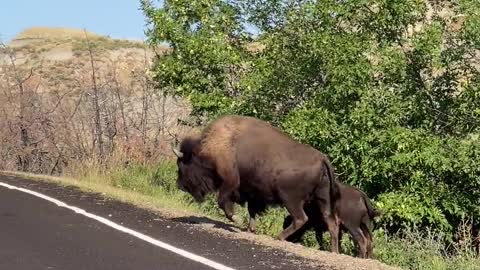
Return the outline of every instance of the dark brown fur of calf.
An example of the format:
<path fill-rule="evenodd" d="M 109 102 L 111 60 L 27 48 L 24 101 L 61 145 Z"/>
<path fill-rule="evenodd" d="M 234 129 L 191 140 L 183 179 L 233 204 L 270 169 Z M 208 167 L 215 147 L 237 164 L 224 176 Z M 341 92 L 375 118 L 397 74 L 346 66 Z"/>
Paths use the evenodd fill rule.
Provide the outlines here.
<path fill-rule="evenodd" d="M 334 203 L 334 215 L 337 221 L 339 240 L 341 239 L 341 234 L 345 232 L 349 232 L 359 248 L 360 257 L 365 258 L 371 258 L 373 250 L 372 241 L 373 243 L 372 234 L 373 219 L 377 216 L 381 215 L 381 212 L 373 208 L 369 199 L 365 193 L 358 189 L 338 182 L 340 197 Z M 322 217 L 317 214 L 318 213 L 313 204 L 307 204 L 305 207 L 305 213 L 309 216 L 309 220 L 304 226 L 285 240 L 292 242 L 299 242 L 304 233 L 310 229 L 314 229 L 316 233 L 316 238 L 320 246 L 322 245 L 322 236 L 326 229 L 326 225 Z M 292 222 L 289 215 L 284 220 L 283 228 L 287 226 Z"/>

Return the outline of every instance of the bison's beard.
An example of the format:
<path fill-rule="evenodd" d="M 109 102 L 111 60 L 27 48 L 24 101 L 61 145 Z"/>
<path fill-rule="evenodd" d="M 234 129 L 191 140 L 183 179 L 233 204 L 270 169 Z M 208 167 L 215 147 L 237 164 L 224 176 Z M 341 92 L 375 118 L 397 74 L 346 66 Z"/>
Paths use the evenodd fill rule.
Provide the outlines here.
<path fill-rule="evenodd" d="M 200 191 L 196 191 L 191 194 L 194 199 L 197 203 L 203 203 L 205 201 L 206 193 L 204 193 Z"/>
<path fill-rule="evenodd" d="M 188 188 L 188 193 L 190 193 L 197 203 L 201 203 L 205 201 L 205 198 L 207 194 L 215 191 L 218 187 L 218 181 L 216 176 L 211 172 L 203 170 L 203 171 L 192 174 L 186 179 L 185 183 Z"/>

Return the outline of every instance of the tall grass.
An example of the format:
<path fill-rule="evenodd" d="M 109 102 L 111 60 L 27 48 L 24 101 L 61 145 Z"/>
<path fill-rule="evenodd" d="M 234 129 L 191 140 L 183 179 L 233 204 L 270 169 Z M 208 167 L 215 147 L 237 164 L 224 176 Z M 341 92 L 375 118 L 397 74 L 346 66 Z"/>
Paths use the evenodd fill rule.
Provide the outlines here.
<path fill-rule="evenodd" d="M 381 228 L 374 230 L 374 257 L 384 263 L 401 267 L 406 269 L 437 270 L 461 269 L 470 270 L 480 270 L 480 259 L 472 248 L 470 231 L 465 224 L 459 230 L 461 241 L 452 246 L 448 247 L 440 234 L 427 231 L 420 231 L 416 229 L 411 229 L 396 235 L 389 235 Z M 70 173 L 76 178 L 91 182 L 99 183 L 148 196 L 153 199 L 160 200 L 166 205 L 178 208 L 187 208 L 195 211 L 199 214 L 212 218 L 227 221 L 222 211 L 217 206 L 215 194 L 210 194 L 205 202 L 201 204 L 195 203 L 191 197 L 177 188 L 175 181 L 177 175 L 175 162 L 163 161 L 155 165 L 133 165 L 125 167 L 118 166 L 114 169 L 104 170 L 93 164 L 86 167 L 79 167 Z M 275 236 L 282 230 L 283 219 L 287 212 L 282 208 L 270 208 L 265 214 L 257 219 L 257 233 Z M 356 257 L 357 253 L 349 235 L 344 233 L 341 243 L 342 252 Z M 320 248 L 313 232 L 309 231 L 303 237 L 302 244 L 310 248 Z M 248 219 L 248 214 L 246 207 L 236 206 L 236 213 L 242 217 L 242 226 L 246 226 Z M 321 248 L 325 250 L 329 250 L 329 235 L 325 233 Z"/>

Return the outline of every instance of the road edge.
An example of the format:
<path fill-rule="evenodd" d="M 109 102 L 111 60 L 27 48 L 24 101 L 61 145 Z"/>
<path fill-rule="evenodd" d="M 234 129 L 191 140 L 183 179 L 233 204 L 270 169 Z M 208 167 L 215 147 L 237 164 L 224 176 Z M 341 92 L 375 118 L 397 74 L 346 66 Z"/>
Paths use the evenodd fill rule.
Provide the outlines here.
<path fill-rule="evenodd" d="M 279 248 L 288 253 L 310 260 L 318 261 L 323 265 L 333 269 L 343 269 L 347 270 L 368 269 L 388 270 L 392 269 L 403 269 L 398 267 L 386 264 L 374 259 L 362 259 L 343 254 L 336 254 L 326 251 L 318 250 L 291 243 L 284 241 L 280 242 L 266 235 L 255 235 L 238 230 L 237 233 L 233 234 L 221 229 L 208 227 L 199 228 L 207 232 L 219 234 L 230 239 L 240 239 L 248 241 L 254 244 L 261 245 L 267 248 Z M 102 196 L 125 203 L 133 204 L 136 207 L 152 211 L 166 218 L 177 217 L 192 215 L 200 217 L 198 213 L 184 209 L 179 208 L 171 209 L 156 205 L 148 201 L 149 196 L 144 195 L 106 185 L 103 185 L 87 182 L 68 177 L 61 177 L 20 172 L 12 171 L 0 171 L 0 175 L 19 177 L 30 180 L 56 184 L 62 186 L 79 188 L 81 191 L 89 193 L 100 193 Z M 134 193 L 143 198 L 142 200 L 131 200 L 129 196 L 122 196 Z M 224 221 L 214 217 L 202 215 L 220 222 Z M 345 263 L 335 264 L 338 261 L 348 261 Z M 319 260 L 319 258 L 330 258 L 327 260 Z"/>

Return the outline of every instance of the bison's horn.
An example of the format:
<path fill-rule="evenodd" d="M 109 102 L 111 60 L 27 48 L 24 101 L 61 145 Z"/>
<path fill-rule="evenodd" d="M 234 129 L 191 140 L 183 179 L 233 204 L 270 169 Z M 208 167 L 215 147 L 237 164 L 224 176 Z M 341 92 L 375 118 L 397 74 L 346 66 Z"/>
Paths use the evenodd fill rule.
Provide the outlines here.
<path fill-rule="evenodd" d="M 172 150 L 178 158 L 182 158 L 183 157 L 183 153 L 175 146 L 174 146 L 172 142 Z"/>

